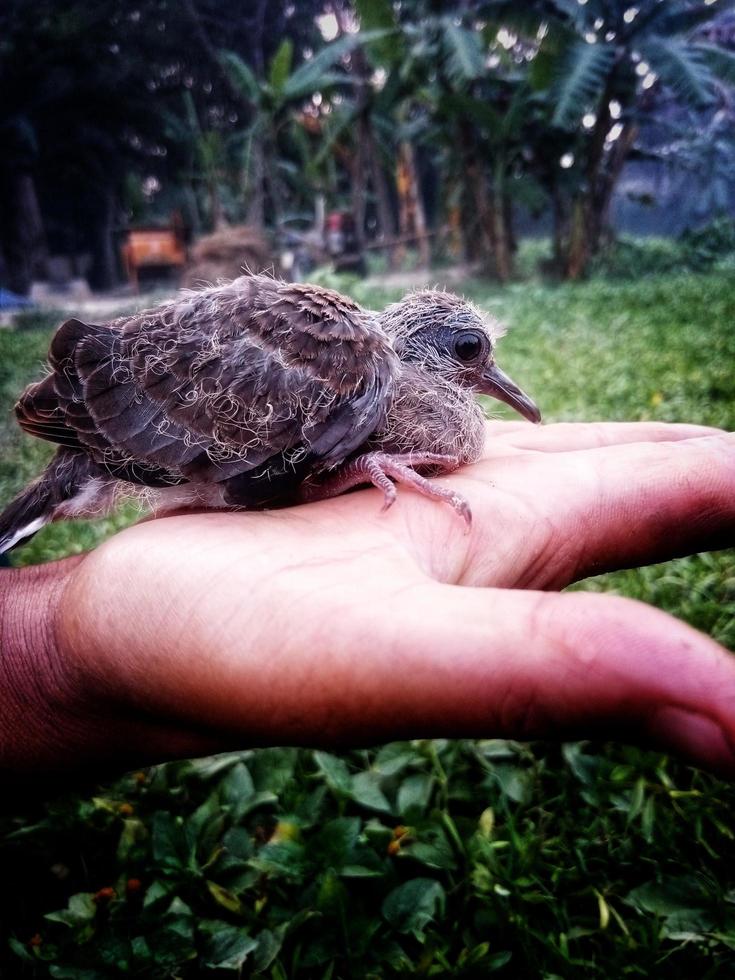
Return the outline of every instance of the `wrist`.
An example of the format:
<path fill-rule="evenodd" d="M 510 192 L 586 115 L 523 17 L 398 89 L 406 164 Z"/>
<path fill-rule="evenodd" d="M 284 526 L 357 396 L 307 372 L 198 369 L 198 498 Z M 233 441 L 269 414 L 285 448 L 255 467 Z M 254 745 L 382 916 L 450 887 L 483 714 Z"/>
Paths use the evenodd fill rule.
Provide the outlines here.
<path fill-rule="evenodd" d="M 72 663 L 60 651 L 56 636 L 57 615 L 74 568 L 84 559 L 80 556 L 43 565 L 0 571 L 0 769 L 7 773 L 35 771 L 58 768 L 61 756 L 66 760 L 79 738 L 82 723 L 79 708 L 82 701 L 80 679 Z"/>

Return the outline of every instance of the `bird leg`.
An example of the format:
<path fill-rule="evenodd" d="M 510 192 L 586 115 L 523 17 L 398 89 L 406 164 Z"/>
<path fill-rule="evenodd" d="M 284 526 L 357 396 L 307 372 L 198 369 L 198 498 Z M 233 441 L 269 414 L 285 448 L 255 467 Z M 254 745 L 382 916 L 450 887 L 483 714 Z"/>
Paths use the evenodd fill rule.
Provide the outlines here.
<path fill-rule="evenodd" d="M 470 527 L 472 519 L 470 508 L 465 498 L 454 490 L 435 484 L 417 472 L 415 467 L 429 468 L 450 473 L 459 466 L 458 457 L 448 455 L 418 452 L 392 455 L 384 452 L 369 452 L 341 466 L 321 482 L 306 481 L 301 488 L 301 500 L 307 502 L 330 498 L 341 494 L 353 487 L 370 483 L 383 492 L 384 499 L 382 511 L 387 510 L 397 499 L 396 483 L 407 485 L 423 495 L 448 503 Z"/>

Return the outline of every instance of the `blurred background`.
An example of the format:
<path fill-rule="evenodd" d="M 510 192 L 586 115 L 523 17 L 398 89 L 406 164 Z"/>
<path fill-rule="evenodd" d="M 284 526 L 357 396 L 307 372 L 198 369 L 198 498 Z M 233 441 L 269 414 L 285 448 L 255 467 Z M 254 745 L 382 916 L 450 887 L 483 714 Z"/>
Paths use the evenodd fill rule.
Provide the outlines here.
<path fill-rule="evenodd" d="M 167 299 L 176 290 L 260 270 L 334 286 L 374 309 L 425 282 L 461 291 L 513 327 L 502 343 L 502 365 L 537 399 L 546 420 L 655 419 L 735 427 L 735 12 L 728 0 L 354 0 L 139 0 L 0 0 L 0 506 L 41 470 L 54 447 L 23 435 L 12 420 L 12 405 L 25 384 L 39 376 L 53 329 L 68 315 L 99 321 Z M 0 814 L 0 977 L 119 978 L 260 976 L 272 978 L 476 977 L 735 977 L 735 789 L 659 753 L 603 743 L 527 744 L 491 739 L 479 741 L 418 740 L 336 755 L 286 748 L 252 750 L 133 773 L 92 789 L 39 782 L 32 793 L 5 794 Z M 735 563 L 730 551 L 589 579 L 580 588 L 632 596 L 675 614 L 735 650 Z M 17 565 L 83 552 L 141 515 L 129 505 L 107 520 L 50 525 L 11 556 Z"/>
<path fill-rule="evenodd" d="M 575 0 L 431 2 L 427 0 L 284 3 L 205 0 L 82 3 L 71 0 L 4 0 L 0 13 L 0 287 L 42 302 L 57 293 L 113 290 L 165 272 L 185 284 L 235 274 L 242 267 L 270 267 L 297 278 L 326 262 L 357 273 L 463 262 L 480 275 L 507 281 L 518 275 L 518 243 L 528 237 L 548 239 L 544 270 L 567 280 L 583 278 L 600 252 L 622 233 L 676 238 L 732 212 L 735 195 L 734 142 L 735 16 L 721 0 L 646 0 L 638 5 Z"/>

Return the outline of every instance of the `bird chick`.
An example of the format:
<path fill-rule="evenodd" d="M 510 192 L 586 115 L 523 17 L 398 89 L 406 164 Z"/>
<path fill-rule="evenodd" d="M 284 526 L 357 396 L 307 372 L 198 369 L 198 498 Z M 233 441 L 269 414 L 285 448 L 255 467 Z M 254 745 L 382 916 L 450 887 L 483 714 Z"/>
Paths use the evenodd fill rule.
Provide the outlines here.
<path fill-rule="evenodd" d="M 50 520 L 107 514 L 119 492 L 146 492 L 157 512 L 179 507 L 219 507 L 259 509 L 330 497 L 359 484 L 371 483 L 382 489 L 386 507 L 396 498 L 394 480 L 452 505 L 469 523 L 469 507 L 461 496 L 426 479 L 425 474 L 450 471 L 479 457 L 483 441 L 483 413 L 473 394 L 486 393 L 505 402 L 534 422 L 541 418 L 535 405 L 494 363 L 497 324 L 458 296 L 436 291 L 417 292 L 375 314 L 332 290 L 306 284 L 286 284 L 264 276 L 243 277 L 225 285 L 183 293 L 170 303 L 98 326 L 71 319 L 59 328 L 51 342 L 48 375 L 25 390 L 15 408 L 23 430 L 60 446 L 47 469 L 0 514 L 0 554 L 30 537 Z"/>

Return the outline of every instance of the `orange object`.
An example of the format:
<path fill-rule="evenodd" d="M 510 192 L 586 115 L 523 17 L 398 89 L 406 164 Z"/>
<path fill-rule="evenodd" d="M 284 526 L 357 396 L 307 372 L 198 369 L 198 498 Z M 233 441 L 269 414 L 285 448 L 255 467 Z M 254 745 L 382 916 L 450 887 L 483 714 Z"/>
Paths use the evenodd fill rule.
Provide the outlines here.
<path fill-rule="evenodd" d="M 187 257 L 184 245 L 177 234 L 173 229 L 142 229 L 129 232 L 122 248 L 122 255 L 127 275 L 134 286 L 138 289 L 138 270 L 143 267 L 179 267 L 184 265 Z"/>

